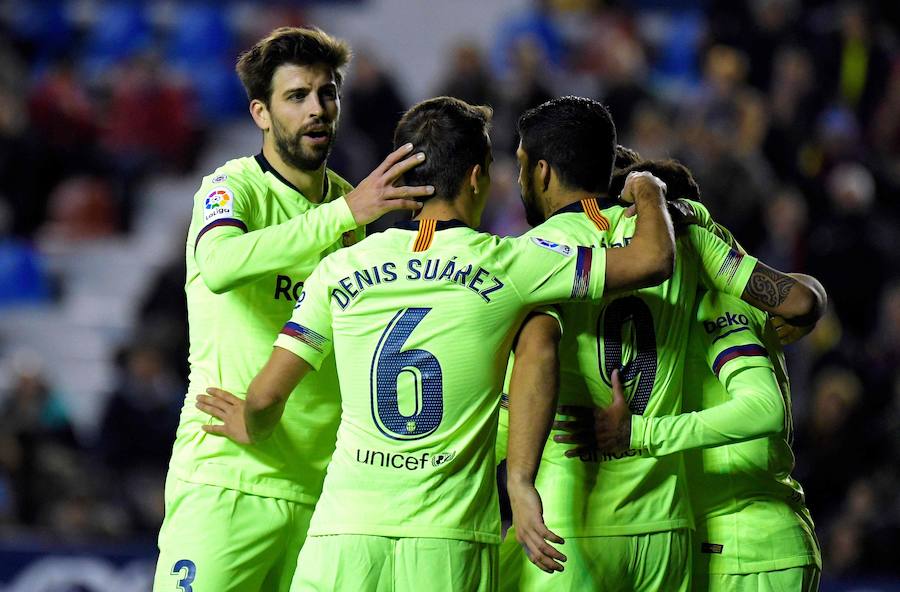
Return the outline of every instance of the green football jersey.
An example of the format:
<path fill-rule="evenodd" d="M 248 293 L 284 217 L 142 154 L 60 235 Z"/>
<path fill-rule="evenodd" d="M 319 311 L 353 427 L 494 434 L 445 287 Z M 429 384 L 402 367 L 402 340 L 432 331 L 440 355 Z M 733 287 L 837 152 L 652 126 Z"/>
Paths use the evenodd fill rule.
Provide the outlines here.
<path fill-rule="evenodd" d="M 560 345 L 560 405 L 606 406 L 612 401 L 610 376 L 613 369 L 621 368 L 631 413 L 648 417 L 680 413 L 685 350 L 696 293 L 699 285 L 740 296 L 757 261 L 739 253 L 702 227 L 691 226 L 677 236 L 675 265 L 672 278 L 655 287 L 607 295 L 600 304 L 574 303 L 561 304 L 563 333 Z M 550 441 L 545 446 L 536 483 L 544 503 L 544 519 L 549 528 L 561 536 L 610 536 L 640 534 L 692 526 L 690 506 L 683 480 L 683 462 L 679 455 L 655 458 L 634 449 L 615 455 L 600 455 L 594 451 L 574 460 L 563 455 L 567 447 Z M 634 236 L 636 217 L 624 217 L 624 208 L 609 201 L 588 200 L 569 205 L 531 231 L 551 240 L 606 247 L 623 247 Z"/>
<path fill-rule="evenodd" d="M 641 427 L 633 433 L 632 444 L 648 441 L 658 454 L 686 449 L 684 457 L 690 495 L 697 526 L 696 540 L 699 564 L 708 566 L 710 573 L 740 574 L 822 564 L 812 519 L 804 503 L 804 494 L 800 484 L 789 475 L 795 463 L 790 444 L 792 435 L 791 400 L 783 352 L 777 336 L 764 313 L 738 299 L 722 294 L 707 293 L 700 301 L 690 337 L 685 382 L 684 411 L 690 413 L 652 420 L 656 425 Z M 771 435 L 755 438 L 752 431 L 762 429 Z"/>
<path fill-rule="evenodd" d="M 209 387 L 221 387 L 243 398 L 252 379 L 267 361 L 273 340 L 290 314 L 303 282 L 322 258 L 342 245 L 342 234 L 357 226 L 343 197 L 352 187 L 331 171 L 327 172 L 327 192 L 322 204 L 313 204 L 271 167 L 261 155 L 231 160 L 204 179 L 194 199 L 193 214 L 186 245 L 186 287 L 190 341 L 190 366 L 189 393 L 183 406 L 170 465 L 170 474 L 183 480 L 240 490 L 251 494 L 314 503 L 320 493 L 325 467 L 333 450 L 339 410 L 334 400 L 338 389 L 333 359 L 325 363 L 327 368 L 301 386 L 285 410 L 284 418 L 272 437 L 258 446 L 246 447 L 201 431 L 201 424 L 217 421 L 195 408 L 195 397 Z"/>
<path fill-rule="evenodd" d="M 457 221 L 426 220 L 403 223 L 325 258 L 304 286 L 297 308 L 275 343 L 318 367 L 333 348 L 339 374 L 342 412 L 336 448 L 310 528 L 309 535 L 360 534 L 401 537 L 450 538 L 497 544 L 500 540 L 498 503 L 494 467 L 494 450 L 500 394 L 512 341 L 529 308 L 562 300 L 601 297 L 605 280 L 605 250 L 568 246 L 538 238 L 501 238 L 474 230 Z"/>

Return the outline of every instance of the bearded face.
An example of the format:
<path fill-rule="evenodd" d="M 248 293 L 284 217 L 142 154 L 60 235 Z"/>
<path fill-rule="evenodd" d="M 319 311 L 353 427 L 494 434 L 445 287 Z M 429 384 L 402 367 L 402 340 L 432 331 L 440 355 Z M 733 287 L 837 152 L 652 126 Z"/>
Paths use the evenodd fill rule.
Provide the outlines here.
<path fill-rule="evenodd" d="M 330 153 L 335 140 L 340 111 L 340 99 L 334 73 L 330 68 L 321 64 L 307 65 L 285 64 L 277 68 L 272 79 L 272 92 L 268 107 L 271 137 L 276 151 L 283 162 L 298 170 L 316 170 L 322 167 Z"/>
<path fill-rule="evenodd" d="M 310 123 L 293 132 L 273 114 L 272 121 L 272 129 L 276 150 L 283 161 L 295 168 L 302 170 L 317 170 L 324 164 L 332 149 L 336 135 L 336 121 L 327 122 L 321 119 Z"/>

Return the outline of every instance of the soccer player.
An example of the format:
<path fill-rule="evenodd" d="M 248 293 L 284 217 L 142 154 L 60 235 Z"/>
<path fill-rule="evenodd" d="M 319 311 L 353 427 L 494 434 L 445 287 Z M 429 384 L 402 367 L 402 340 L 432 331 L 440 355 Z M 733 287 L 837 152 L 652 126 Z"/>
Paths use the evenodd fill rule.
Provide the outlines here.
<path fill-rule="evenodd" d="M 620 382 L 613 381 L 613 402 L 593 418 L 590 445 L 601 453 L 615 454 L 627 449 L 644 450 L 654 458 L 684 451 L 686 474 L 696 525 L 693 547 L 693 590 L 735 592 L 766 590 L 817 591 L 822 558 L 801 485 L 789 475 L 795 462 L 790 445 L 792 435 L 791 398 L 781 339 L 765 314 L 741 300 L 715 292 L 706 292 L 700 300 L 690 332 L 684 384 L 684 413 L 651 418 L 630 414 Z M 791 336 L 798 338 L 807 327 Z"/>
<path fill-rule="evenodd" d="M 614 369 L 622 372 L 633 414 L 653 417 L 680 411 L 684 352 L 697 286 L 706 285 L 792 319 L 818 314 L 820 303 L 812 289 L 734 250 L 705 229 L 690 225 L 678 240 L 674 277 L 660 286 L 619 297 L 609 297 L 600 305 L 562 305 L 562 326 L 540 315 L 529 321 L 519 338 L 510 390 L 508 485 L 516 536 L 526 549 L 528 558 L 510 541 L 502 552 L 503 566 L 516 564 L 509 556 L 519 556 L 522 580 L 509 583 L 510 588 L 526 590 L 689 590 L 691 509 L 684 489 L 682 460 L 677 454 L 656 459 L 633 449 L 614 455 L 585 454 L 576 460 L 565 457 L 560 446 L 546 446 L 542 461 L 539 452 L 553 418 L 553 386 L 543 379 L 559 363 L 560 380 L 559 397 L 564 404 L 607 406 L 611 400 L 610 380 Z M 625 215 L 626 209 L 602 198 L 609 184 L 612 160 L 598 161 L 595 146 L 615 145 L 615 131 L 606 109 L 597 103 L 569 97 L 550 101 L 524 114 L 520 120 L 520 182 L 530 221 L 548 220 L 533 231 L 560 241 L 607 246 L 627 246 L 635 219 Z M 545 541 L 561 543 L 566 536 L 567 567 L 562 573 L 550 576 L 542 571 L 562 570 L 563 555 Z M 559 342 L 559 362 L 553 359 Z"/>
<path fill-rule="evenodd" d="M 426 202 L 418 217 L 326 257 L 305 284 L 291 321 L 285 325 L 267 364 L 250 385 L 244 416 L 221 414 L 224 423 L 217 431 L 237 441 L 266 443 L 279 424 L 286 401 L 298 382 L 308 380 L 333 348 L 340 380 L 342 413 L 337 445 L 297 568 L 292 590 L 445 590 L 495 590 L 499 516 L 493 466 L 499 392 L 514 335 L 530 307 L 570 299 L 599 298 L 606 291 L 632 289 L 664 281 L 671 269 L 674 245 L 671 224 L 664 209 L 663 188 L 649 173 L 635 174 L 626 185 L 626 194 L 635 196 L 640 220 L 633 242 L 626 248 L 610 250 L 575 247 L 535 238 L 500 238 L 476 231 L 490 188 L 491 149 L 487 131 L 491 111 L 443 96 L 417 104 L 402 117 L 395 134 L 396 144 L 411 142 L 429 155 L 425 164 L 404 176 L 408 184 L 433 184 L 437 194 Z"/>
<path fill-rule="evenodd" d="M 250 112 L 263 137 L 262 151 L 255 156 L 231 160 L 203 180 L 194 200 L 193 215 L 186 243 L 187 297 L 190 328 L 190 393 L 203 393 L 208 386 L 223 385 L 241 397 L 270 352 L 272 339 L 289 316 L 303 282 L 322 257 L 340 247 L 345 232 L 361 236 L 364 225 L 390 209 L 417 209 L 414 197 L 428 194 L 426 188 L 393 188 L 392 182 L 422 159 L 407 146 L 396 151 L 355 190 L 325 165 L 335 134 L 340 112 L 341 73 L 350 57 L 348 45 L 316 29 L 281 28 L 274 31 L 241 56 L 236 67 L 250 100 Z M 339 410 L 335 399 L 338 389 L 333 359 L 327 359 L 320 373 L 302 386 L 303 394 L 286 407 L 284 419 L 268 441 L 252 450 L 206 433 L 212 418 L 186 400 L 173 449 L 166 486 L 166 516 L 159 535 L 159 554 L 154 589 L 208 592 L 287 589 L 334 445 Z"/>

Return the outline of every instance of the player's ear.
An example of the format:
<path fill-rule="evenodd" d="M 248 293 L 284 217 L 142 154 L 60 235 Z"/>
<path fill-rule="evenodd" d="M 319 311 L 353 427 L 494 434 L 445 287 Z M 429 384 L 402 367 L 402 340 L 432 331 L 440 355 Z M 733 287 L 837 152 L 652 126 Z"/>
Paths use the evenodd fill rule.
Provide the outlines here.
<path fill-rule="evenodd" d="M 267 105 L 262 101 L 258 99 L 255 99 L 250 102 L 249 110 L 254 121 L 258 128 L 264 131 L 268 131 L 271 126 L 271 121 L 269 111 Z"/>
<path fill-rule="evenodd" d="M 546 191 L 549 187 L 551 176 L 551 167 L 547 161 L 542 159 L 538 161 L 537 168 L 538 181 L 543 190 Z"/>
<path fill-rule="evenodd" d="M 479 191 L 479 179 L 481 175 L 482 168 L 480 164 L 477 164 L 472 167 L 469 177 L 469 183 L 473 194 L 477 195 Z"/>

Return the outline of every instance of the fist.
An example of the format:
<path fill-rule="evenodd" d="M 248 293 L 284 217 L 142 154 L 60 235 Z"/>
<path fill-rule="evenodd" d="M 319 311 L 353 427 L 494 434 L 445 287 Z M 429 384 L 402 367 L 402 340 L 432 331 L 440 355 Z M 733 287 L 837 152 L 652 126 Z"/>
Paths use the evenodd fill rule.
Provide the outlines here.
<path fill-rule="evenodd" d="M 658 195 L 664 197 L 668 186 L 660 179 L 649 172 L 645 171 L 633 171 L 627 176 L 625 182 L 620 198 L 627 203 L 634 203 L 635 199 L 638 194 L 648 192 L 652 195 Z"/>

